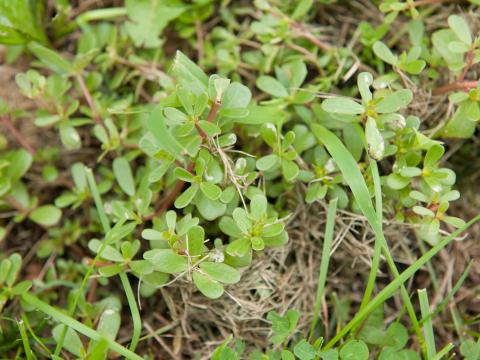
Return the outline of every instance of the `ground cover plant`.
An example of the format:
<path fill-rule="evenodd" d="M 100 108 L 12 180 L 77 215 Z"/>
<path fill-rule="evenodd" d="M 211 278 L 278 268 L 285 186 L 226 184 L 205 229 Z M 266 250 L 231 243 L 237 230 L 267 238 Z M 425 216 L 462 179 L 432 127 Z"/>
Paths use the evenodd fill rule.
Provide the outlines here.
<path fill-rule="evenodd" d="M 480 119 L 480 27 L 478 1 L 412 0 L 403 1 L 267 0 L 246 1 L 116 0 L 80 1 L 0 0 L 0 42 L 2 46 L 0 109 L 0 358 L 17 359 L 185 359 L 430 359 L 480 359 L 478 234 L 478 144 L 477 123 Z"/>

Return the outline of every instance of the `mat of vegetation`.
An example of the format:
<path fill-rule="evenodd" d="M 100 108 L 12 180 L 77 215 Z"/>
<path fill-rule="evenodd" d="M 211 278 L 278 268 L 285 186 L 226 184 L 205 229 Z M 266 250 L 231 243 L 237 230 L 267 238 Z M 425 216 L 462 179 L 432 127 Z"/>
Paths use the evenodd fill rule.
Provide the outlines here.
<path fill-rule="evenodd" d="M 0 99 L 0 359 L 254 359 L 309 360 L 480 359 L 480 245 L 478 177 L 480 170 L 477 123 L 480 119 L 480 1 L 438 0 L 373 1 L 301 0 L 125 0 L 0 0 L 1 87 Z"/>

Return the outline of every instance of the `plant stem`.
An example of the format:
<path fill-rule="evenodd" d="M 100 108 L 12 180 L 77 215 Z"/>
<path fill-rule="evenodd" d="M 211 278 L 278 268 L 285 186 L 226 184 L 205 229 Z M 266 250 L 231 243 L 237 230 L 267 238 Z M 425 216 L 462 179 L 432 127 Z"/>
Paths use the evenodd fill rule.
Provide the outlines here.
<path fill-rule="evenodd" d="M 35 150 L 29 143 L 25 138 L 22 133 L 18 131 L 14 125 L 9 117 L 5 116 L 0 119 L 1 122 L 10 132 L 21 146 L 26 150 L 33 156 L 37 155 Z"/>
<path fill-rule="evenodd" d="M 459 0 L 418 0 L 413 2 L 413 6 L 416 7 L 427 5 L 438 4 L 452 2 L 459 2 Z"/>
<path fill-rule="evenodd" d="M 456 82 L 439 87 L 439 88 L 434 89 L 433 88 L 432 95 L 439 95 L 447 93 L 453 91 L 468 91 L 468 90 L 476 88 L 478 84 L 478 81 L 458 81 L 460 82 Z"/>
<path fill-rule="evenodd" d="M 81 74 L 77 74 L 76 79 L 80 87 L 84 97 L 88 105 L 92 112 L 92 116 L 95 122 L 103 127 L 103 123 L 99 115 L 91 94 Z"/>
<path fill-rule="evenodd" d="M 309 339 L 312 341 L 316 324 L 318 320 L 321 303 L 325 287 L 330 257 L 331 245 L 334 233 L 335 218 L 337 207 L 338 197 L 330 201 L 328 206 L 326 223 L 322 254 L 316 298 L 314 309 L 313 318 L 310 327 Z"/>

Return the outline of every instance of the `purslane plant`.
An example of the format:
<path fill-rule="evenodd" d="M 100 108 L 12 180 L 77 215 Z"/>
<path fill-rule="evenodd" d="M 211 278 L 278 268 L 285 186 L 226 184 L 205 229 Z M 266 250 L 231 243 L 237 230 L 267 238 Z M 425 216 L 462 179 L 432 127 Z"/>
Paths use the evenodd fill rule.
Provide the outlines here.
<path fill-rule="evenodd" d="M 80 252 L 86 263 L 60 260 L 55 262 L 59 275 L 46 274 L 71 289 L 81 277 L 90 284 L 114 282 L 113 275 L 136 277 L 141 296 L 152 296 L 158 288 L 183 280 L 209 298 L 217 298 L 240 280 L 241 269 L 250 265 L 259 251 L 286 244 L 288 237 L 284 222 L 302 195 L 307 203 L 338 198 L 338 207 L 360 211 L 338 166 L 312 130 L 319 124 L 337 134 L 353 156 L 374 197 L 370 158 L 380 162 L 386 218 L 412 223 L 418 236 L 435 246 L 443 231 L 464 226 L 463 221 L 446 213 L 450 203 L 461 196 L 454 188 L 456 175 L 442 164 L 445 147 L 436 137 L 471 137 L 479 117 L 478 81 L 467 81 L 469 71 L 479 60 L 479 42 L 462 16 L 449 16 L 448 28 L 434 32 L 430 43 L 414 1 L 384 1 L 379 9 L 390 14 L 378 28 L 365 22 L 358 28 L 363 51 L 334 47 L 323 41 L 322 29 L 300 21 L 318 15 L 321 9 L 311 1 L 274 3 L 256 0 L 252 11 L 235 4 L 220 7 L 220 23 L 201 23 L 217 12 L 213 1 L 177 2 L 126 1 L 125 7 L 89 11 L 72 20 L 72 6 L 62 0 L 52 5 L 57 15 L 51 24 L 44 24 L 42 1 L 0 1 L 0 42 L 10 45 L 7 59 L 12 60 L 23 53 L 32 58 L 32 69 L 15 76 L 20 91 L 37 105 L 35 111 L 15 111 L 0 105 L 1 120 L 24 149 L 2 151 L 0 158 L 0 206 L 15 222 L 32 221 L 46 231 L 37 253 L 40 258 Z M 434 95 L 448 94 L 455 112 L 436 129 L 424 131 L 429 124 L 409 112 L 416 90 L 426 78 L 441 80 L 441 70 L 453 71 L 456 82 L 432 90 Z M 14 120 L 29 117 L 41 131 L 51 130 L 60 140 L 36 152 L 15 133 Z M 93 195 L 86 182 L 83 160 L 94 170 L 107 217 L 114 227 L 100 240 L 102 217 L 92 206 Z M 161 37 L 169 23 L 197 56 L 196 64 L 180 51 L 170 57 Z M 385 39 L 390 21 L 403 12 L 416 19 L 405 24 L 412 47 Z M 63 326 L 53 332 L 56 341 L 77 357 L 91 354 L 70 330 L 66 333 Z M 332 94 L 334 84 L 344 88 L 363 62 L 380 74 L 375 79 L 369 72 L 359 72 L 356 86 L 349 87 L 340 97 Z M 86 298 L 92 295 L 82 287 L 81 293 L 69 292 L 68 306 L 75 297 L 89 321 L 99 313 L 88 309 Z M 3 286 L 2 300 L 24 295 L 29 287 L 24 284 L 18 289 L 10 282 Z M 54 50 L 72 32 L 80 35 L 66 52 Z M 74 163 L 60 175 L 54 164 L 60 164 L 64 158 Z M 311 353 L 312 344 L 301 343 L 294 355 Z M 45 185 L 55 189 L 53 199 L 40 196 Z M 54 303 L 49 292 L 40 289 L 37 296 Z M 0 226 L 0 240 L 12 229 Z M 96 277 L 88 277 L 91 264 Z"/>

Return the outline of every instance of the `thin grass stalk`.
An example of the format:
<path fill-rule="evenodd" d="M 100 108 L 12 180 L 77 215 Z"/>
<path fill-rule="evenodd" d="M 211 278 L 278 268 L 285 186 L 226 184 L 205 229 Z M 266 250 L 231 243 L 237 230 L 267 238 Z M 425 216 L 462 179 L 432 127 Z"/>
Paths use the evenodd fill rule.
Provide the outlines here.
<path fill-rule="evenodd" d="M 334 234 L 334 228 L 338 199 L 336 198 L 330 201 L 328 207 L 322 254 L 319 274 L 314 312 L 310 327 L 309 336 L 310 340 L 313 340 L 314 331 L 318 320 L 321 303 L 323 297 L 327 276 L 330 257 L 331 246 Z"/>

